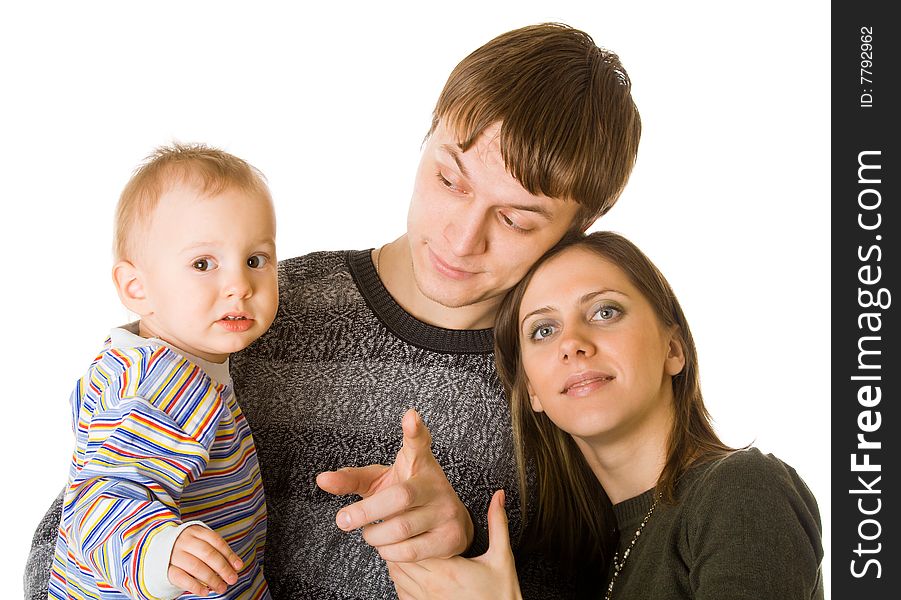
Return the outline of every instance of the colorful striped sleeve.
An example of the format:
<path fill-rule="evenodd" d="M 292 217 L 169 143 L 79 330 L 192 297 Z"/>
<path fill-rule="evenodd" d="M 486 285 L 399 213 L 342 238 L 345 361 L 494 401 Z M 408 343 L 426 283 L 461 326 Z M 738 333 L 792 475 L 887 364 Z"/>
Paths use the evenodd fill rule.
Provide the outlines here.
<path fill-rule="evenodd" d="M 179 503 L 183 489 L 203 473 L 224 407 L 221 394 L 224 388 L 214 382 L 197 366 L 165 347 L 149 347 L 110 349 L 100 356 L 77 389 L 81 397 L 72 399 L 77 406 L 76 443 L 72 476 L 64 498 L 63 521 L 69 548 L 79 566 L 100 575 L 106 584 L 135 598 L 152 598 L 141 565 L 154 538 L 166 528 L 181 524 Z"/>

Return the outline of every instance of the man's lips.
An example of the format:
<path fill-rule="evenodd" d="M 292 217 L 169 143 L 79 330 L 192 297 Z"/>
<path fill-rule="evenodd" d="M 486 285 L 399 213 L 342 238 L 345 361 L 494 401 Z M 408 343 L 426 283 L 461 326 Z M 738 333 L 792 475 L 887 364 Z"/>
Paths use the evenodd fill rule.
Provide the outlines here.
<path fill-rule="evenodd" d="M 614 379 L 614 376 L 604 373 L 596 371 L 585 371 L 570 376 L 565 381 L 561 393 L 572 396 L 582 396 L 588 394 L 605 385 Z"/>
<path fill-rule="evenodd" d="M 427 248 L 429 258 L 436 271 L 449 278 L 457 280 L 464 280 L 477 274 L 476 272 L 470 271 L 452 266 L 440 258 L 431 248 Z"/>

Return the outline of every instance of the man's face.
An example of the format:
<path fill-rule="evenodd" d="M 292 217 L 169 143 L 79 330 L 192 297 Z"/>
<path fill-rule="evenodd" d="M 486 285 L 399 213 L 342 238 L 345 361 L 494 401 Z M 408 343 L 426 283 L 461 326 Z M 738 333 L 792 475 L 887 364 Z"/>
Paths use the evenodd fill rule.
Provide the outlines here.
<path fill-rule="evenodd" d="M 577 203 L 529 193 L 506 171 L 499 145 L 500 124 L 489 127 L 465 153 L 461 151 L 452 132 L 441 122 L 429 140 L 421 157 L 408 216 L 407 231 L 416 286 L 424 296 L 447 308 L 459 308 L 482 303 L 499 303 L 503 294 L 517 283 L 540 256 L 562 238 L 573 222 L 579 207 Z"/>

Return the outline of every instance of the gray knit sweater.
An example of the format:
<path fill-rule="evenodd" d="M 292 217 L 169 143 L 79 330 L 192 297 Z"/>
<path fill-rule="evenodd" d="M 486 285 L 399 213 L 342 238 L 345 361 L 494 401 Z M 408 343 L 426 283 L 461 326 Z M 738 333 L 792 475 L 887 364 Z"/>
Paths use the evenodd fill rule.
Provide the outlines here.
<path fill-rule="evenodd" d="M 416 408 L 431 431 L 434 452 L 447 477 L 474 519 L 476 535 L 472 554 L 486 549 L 486 511 L 493 491 L 505 488 L 512 540 L 517 540 L 521 523 L 509 411 L 493 363 L 491 330 L 448 330 L 425 324 L 401 309 L 382 285 L 367 251 L 316 253 L 280 262 L 280 307 L 272 328 L 249 348 L 232 356 L 231 369 L 237 396 L 254 435 L 266 492 L 268 520 L 265 572 L 274 599 L 372 599 L 397 597 L 383 561 L 358 532 L 344 533 L 333 524 L 337 511 L 358 498 L 327 495 L 314 484 L 317 473 L 342 467 L 392 463 L 402 441 L 401 417 L 408 408 Z M 547 562 L 533 556 L 519 565 L 524 595 L 528 598 L 564 598 L 563 584 Z M 25 582 L 38 598 L 41 584 L 46 598 L 47 567 L 42 564 L 41 531 L 37 532 Z"/>
<path fill-rule="evenodd" d="M 821 600 L 824 594 L 820 566 L 823 555 L 820 517 L 815 499 L 795 470 L 772 455 L 763 455 L 757 448 L 736 452 L 722 459 L 692 468 L 678 481 L 676 505 L 658 504 L 638 538 L 614 586 L 612 598 L 618 600 Z M 619 554 L 620 558 L 653 503 L 655 493 L 651 490 L 613 506 L 621 534 Z"/>

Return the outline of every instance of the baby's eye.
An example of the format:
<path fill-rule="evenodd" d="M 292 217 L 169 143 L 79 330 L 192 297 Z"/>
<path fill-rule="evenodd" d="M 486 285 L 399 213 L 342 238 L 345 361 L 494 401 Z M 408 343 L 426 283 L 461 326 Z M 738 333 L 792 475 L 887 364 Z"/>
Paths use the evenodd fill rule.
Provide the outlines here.
<path fill-rule="evenodd" d="M 257 254 L 252 256 L 247 259 L 247 266 L 253 269 L 258 269 L 264 267 L 269 261 L 268 257 L 261 255 Z"/>
<path fill-rule="evenodd" d="M 192 266 L 195 270 L 203 272 L 208 271 L 214 269 L 217 265 L 215 261 L 210 258 L 200 258 L 193 261 Z"/>

